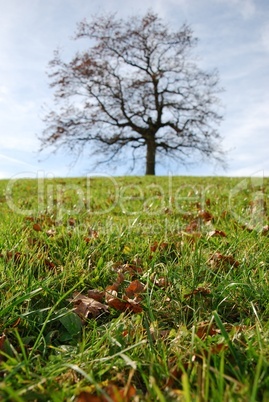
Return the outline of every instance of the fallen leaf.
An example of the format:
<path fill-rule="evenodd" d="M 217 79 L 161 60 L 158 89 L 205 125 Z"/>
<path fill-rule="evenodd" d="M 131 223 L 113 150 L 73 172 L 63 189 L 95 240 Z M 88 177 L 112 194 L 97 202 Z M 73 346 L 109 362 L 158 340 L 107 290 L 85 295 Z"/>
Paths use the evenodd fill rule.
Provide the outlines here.
<path fill-rule="evenodd" d="M 159 277 L 161 278 L 155 279 L 155 285 L 161 288 L 166 288 L 169 284 L 168 280 L 166 279 L 168 278 L 163 277 Z"/>
<path fill-rule="evenodd" d="M 38 231 L 42 231 L 42 229 L 40 225 L 41 224 L 35 223 L 33 226 L 33 228 L 34 230 L 40 232 Z"/>
<path fill-rule="evenodd" d="M 34 217 L 28 216 L 29 217 L 25 217 L 24 220 L 27 221 L 33 222 L 35 220 Z"/>
<path fill-rule="evenodd" d="M 123 312 L 128 311 L 135 313 L 139 313 L 143 311 L 143 309 L 141 305 L 140 304 L 140 299 L 139 301 L 135 299 L 129 299 L 126 295 L 125 300 L 120 299 L 116 297 L 111 297 L 111 298 L 107 300 L 107 304 L 111 307 L 115 309 Z"/>
<path fill-rule="evenodd" d="M 68 220 L 70 226 L 74 227 L 76 223 L 76 220 L 74 218 L 70 218 L 69 221 Z"/>
<path fill-rule="evenodd" d="M 118 292 L 117 291 L 115 288 L 115 284 L 111 286 L 108 286 L 106 289 L 105 296 L 105 300 L 109 305 L 109 301 L 112 299 L 117 299 Z"/>
<path fill-rule="evenodd" d="M 123 273 L 119 272 L 118 271 L 118 275 L 116 281 L 111 285 L 106 287 L 106 299 L 109 298 L 109 294 L 114 294 L 112 295 L 116 296 L 118 295 L 112 292 L 118 292 L 118 290 L 120 286 L 124 281 L 124 277 Z"/>
<path fill-rule="evenodd" d="M 168 248 L 168 243 L 166 242 L 162 242 L 160 243 L 156 241 L 150 246 L 150 251 L 152 252 L 156 252 L 158 250 L 162 251 Z"/>
<path fill-rule="evenodd" d="M 44 262 L 45 266 L 46 266 L 51 269 L 54 269 L 56 266 L 53 262 L 47 259 L 45 259 Z"/>
<path fill-rule="evenodd" d="M 123 273 L 128 272 L 132 277 L 138 274 L 141 274 L 143 271 L 142 267 L 138 264 L 132 263 L 127 263 L 120 266 L 119 267 Z"/>
<path fill-rule="evenodd" d="M 124 296 L 124 301 L 125 299 L 127 303 L 126 310 L 128 310 L 134 313 L 140 313 L 144 310 L 143 309 L 140 303 L 141 301 L 142 300 L 138 297 L 133 298 L 135 299 L 128 298 L 127 296 Z"/>
<path fill-rule="evenodd" d="M 120 299 L 116 297 L 110 297 L 107 301 L 108 305 L 111 307 L 115 309 L 123 312 L 127 310 L 128 308 L 128 304 L 127 302 Z"/>
<path fill-rule="evenodd" d="M 6 257 L 7 261 L 13 260 L 16 263 L 20 263 L 22 259 L 26 257 L 25 255 L 20 252 L 16 252 L 8 251 L 6 253 Z"/>
<path fill-rule="evenodd" d="M 101 291 L 94 289 L 90 289 L 92 290 L 88 290 L 88 297 L 100 302 L 102 302 L 105 296 L 105 291 Z"/>
<path fill-rule="evenodd" d="M 200 228 L 200 224 L 198 220 L 196 219 L 192 221 L 185 227 L 184 231 L 188 233 L 195 233 L 199 232 Z"/>
<path fill-rule="evenodd" d="M 6 340 L 6 336 L 4 333 L 0 336 L 0 362 L 3 361 L 4 356 L 1 353 L 3 350 L 4 352 L 4 345 Z"/>
<path fill-rule="evenodd" d="M 88 233 L 90 238 L 97 238 L 98 236 L 98 232 L 95 230 L 90 228 L 89 230 L 88 228 Z"/>
<path fill-rule="evenodd" d="M 0 337 L 0 351 L 4 350 L 3 349 L 4 344 L 6 339 L 6 335 L 3 333 Z"/>
<path fill-rule="evenodd" d="M 208 211 L 204 210 L 200 210 L 198 215 L 200 215 L 198 216 L 204 220 L 202 221 L 208 222 L 213 220 L 213 215 Z"/>
<path fill-rule="evenodd" d="M 56 230 L 54 229 L 50 229 L 46 231 L 46 234 L 50 237 L 51 237 L 55 236 L 56 232 Z"/>
<path fill-rule="evenodd" d="M 200 323 L 199 323 L 196 331 L 196 335 L 201 339 L 203 339 L 207 336 L 213 336 L 220 333 L 220 330 L 217 329 L 214 324 L 207 322 L 202 322 Z"/>
<path fill-rule="evenodd" d="M 261 234 L 266 235 L 268 233 L 269 229 L 269 225 L 266 225 L 261 228 L 256 227 L 252 225 L 246 224 L 245 224 L 241 226 L 242 228 L 243 229 L 249 231 L 247 232 L 259 231 Z"/>
<path fill-rule="evenodd" d="M 102 398 L 104 397 L 100 397 L 88 392 L 84 391 L 82 391 L 78 396 L 76 399 L 76 402 L 104 402 L 107 400 Z"/>
<path fill-rule="evenodd" d="M 202 294 L 200 295 L 205 296 L 211 293 L 210 289 L 203 287 L 199 287 L 195 289 L 190 293 L 185 295 L 184 294 L 184 298 L 188 298 L 192 296 L 198 294 Z"/>
<path fill-rule="evenodd" d="M 239 262 L 237 260 L 236 261 L 232 255 L 224 255 L 219 252 L 217 252 L 212 255 L 211 256 L 209 261 L 212 267 L 217 267 L 221 266 L 222 263 L 226 263 L 230 265 L 231 266 L 237 267 L 239 266 Z"/>
<path fill-rule="evenodd" d="M 119 388 L 117 385 L 113 384 L 109 384 L 105 389 L 104 387 L 104 391 L 107 395 L 107 398 L 104 394 L 99 396 L 98 396 L 94 393 L 83 391 L 80 393 L 76 399 L 76 402 L 106 402 L 110 401 L 117 402 L 129 402 L 136 394 L 136 390 L 134 386 L 133 385 L 129 385 L 128 387 Z"/>
<path fill-rule="evenodd" d="M 208 234 L 208 238 L 213 237 L 219 236 L 220 237 L 227 237 L 226 233 L 220 230 L 212 230 L 214 231 L 210 231 Z"/>
<path fill-rule="evenodd" d="M 172 359 L 170 362 L 168 360 L 169 370 L 169 374 L 170 374 L 166 382 L 166 386 L 169 388 L 171 388 L 174 386 L 175 382 L 181 381 L 182 375 L 183 373 L 189 369 L 190 365 L 190 363 L 189 362 L 183 363 L 182 367 L 178 367 L 177 363 L 177 359 L 173 358 Z"/>
<path fill-rule="evenodd" d="M 109 311 L 107 306 L 106 305 L 84 295 L 80 293 L 76 292 L 75 292 L 73 296 L 75 296 L 70 301 L 75 305 L 74 312 L 78 315 L 84 320 L 88 318 L 90 314 L 94 319 L 95 318 L 105 312 L 105 313 Z"/>
<path fill-rule="evenodd" d="M 182 239 L 181 244 L 182 246 L 187 242 L 192 245 L 196 245 L 195 244 L 202 236 L 201 232 L 181 232 L 181 235 Z"/>
<path fill-rule="evenodd" d="M 133 280 L 125 290 L 125 292 L 128 297 L 128 298 L 132 298 L 137 294 L 143 292 L 145 287 L 144 286 L 139 280 Z"/>
<path fill-rule="evenodd" d="M 223 343 L 219 343 L 221 344 L 217 344 L 211 347 L 210 352 L 212 354 L 217 354 L 224 350 L 228 349 L 228 345 Z"/>

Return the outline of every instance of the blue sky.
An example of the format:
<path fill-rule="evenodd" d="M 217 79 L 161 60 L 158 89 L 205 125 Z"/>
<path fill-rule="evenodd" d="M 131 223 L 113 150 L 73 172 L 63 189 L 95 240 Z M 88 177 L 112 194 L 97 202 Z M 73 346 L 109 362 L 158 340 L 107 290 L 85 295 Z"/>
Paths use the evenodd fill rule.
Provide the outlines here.
<path fill-rule="evenodd" d="M 60 152 L 55 155 L 38 154 L 39 143 L 36 136 L 45 128 L 41 118 L 44 113 L 44 105 L 52 106 L 53 92 L 49 88 L 46 73 L 48 62 L 52 59 L 54 50 L 59 47 L 66 61 L 72 57 L 81 44 L 71 39 L 78 22 L 99 12 L 117 12 L 119 17 L 125 17 L 135 13 L 143 14 L 150 8 L 155 11 L 176 30 L 185 22 L 189 23 L 199 41 L 196 51 L 200 59 L 198 64 L 205 69 L 218 68 L 222 85 L 226 91 L 220 95 L 224 106 L 224 120 L 220 127 L 220 132 L 224 138 L 223 147 L 229 150 L 227 171 L 222 170 L 213 164 L 205 164 L 188 168 L 177 166 L 157 166 L 157 174 L 249 176 L 257 172 L 269 175 L 268 143 L 269 139 L 269 0 L 135 0 L 45 0 L 0 0 L 1 9 L 0 20 L 0 178 L 8 178 L 22 176 L 35 177 L 39 171 L 45 176 L 80 176 L 89 172 L 89 161 L 85 154 L 73 167 L 71 157 Z M 134 173 L 143 175 L 145 167 L 141 164 Z M 123 168 L 116 170 L 115 174 L 124 174 L 128 171 Z M 101 172 L 110 173 L 110 168 L 103 166 Z"/>

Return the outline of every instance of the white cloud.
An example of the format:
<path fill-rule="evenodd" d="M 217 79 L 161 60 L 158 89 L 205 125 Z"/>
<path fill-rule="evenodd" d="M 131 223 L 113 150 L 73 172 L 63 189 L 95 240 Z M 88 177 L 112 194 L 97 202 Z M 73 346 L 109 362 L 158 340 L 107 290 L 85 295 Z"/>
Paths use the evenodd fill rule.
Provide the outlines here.
<path fill-rule="evenodd" d="M 215 2 L 220 3 L 224 3 L 228 6 L 229 4 L 229 7 L 235 7 L 237 12 L 241 14 L 244 17 L 242 18 L 248 19 L 254 16 L 254 15 L 256 11 L 256 6 L 254 0 L 228 0 L 230 1 L 224 0 L 214 0 Z"/>
<path fill-rule="evenodd" d="M 264 49 L 268 52 L 269 52 L 269 24 L 267 24 L 263 26 L 261 30 L 261 42 Z"/>

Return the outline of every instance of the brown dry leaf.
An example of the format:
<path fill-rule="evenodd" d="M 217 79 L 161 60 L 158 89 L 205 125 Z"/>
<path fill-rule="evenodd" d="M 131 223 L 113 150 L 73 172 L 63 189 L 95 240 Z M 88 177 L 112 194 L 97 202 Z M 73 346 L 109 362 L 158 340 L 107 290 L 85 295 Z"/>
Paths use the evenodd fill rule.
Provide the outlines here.
<path fill-rule="evenodd" d="M 125 295 L 124 300 L 117 298 L 119 297 L 113 297 L 111 294 L 111 297 L 107 300 L 107 304 L 111 307 L 119 311 L 126 312 L 124 311 L 129 311 L 135 313 L 139 313 L 143 311 L 143 309 L 141 305 L 140 304 L 140 300 L 136 299 L 130 299 L 126 296 Z"/>
<path fill-rule="evenodd" d="M 219 236 L 220 237 L 227 237 L 226 233 L 220 230 L 212 230 L 214 231 L 210 231 L 208 234 L 208 238 L 213 237 Z"/>
<path fill-rule="evenodd" d="M 257 227 L 253 226 L 254 225 L 245 224 L 241 226 L 242 228 L 243 229 L 249 231 L 247 232 L 252 232 L 257 230 Z M 261 234 L 265 235 L 268 234 L 269 229 L 269 225 L 266 225 L 264 226 L 260 229 L 258 230 L 262 233 Z"/>
<path fill-rule="evenodd" d="M 211 347 L 213 348 L 210 349 L 210 353 L 213 354 L 217 354 L 224 350 L 228 349 L 228 345 L 227 345 L 223 343 L 219 343 L 221 344 L 217 344 Z"/>
<path fill-rule="evenodd" d="M 98 236 L 98 232 L 95 230 L 91 228 L 89 228 L 88 231 L 89 237 L 92 238 L 97 238 Z"/>
<path fill-rule="evenodd" d="M 141 300 L 138 296 L 133 299 L 126 297 L 128 296 L 123 296 L 124 300 L 126 300 L 127 304 L 127 309 L 125 310 L 128 310 L 134 313 L 140 313 L 144 310 L 143 309 L 140 303 L 141 301 Z"/>
<path fill-rule="evenodd" d="M 106 400 L 102 398 L 104 397 L 100 397 L 88 392 L 84 391 L 82 391 L 78 396 L 76 399 L 76 402 L 103 402 Z"/>
<path fill-rule="evenodd" d="M 144 289 L 144 285 L 140 282 L 138 280 L 134 280 L 125 290 L 125 295 L 123 295 L 122 299 L 118 297 L 118 291 L 120 286 L 124 280 L 124 276 L 122 272 L 118 272 L 118 276 L 116 281 L 112 285 L 107 287 L 105 291 L 105 299 L 107 304 L 111 307 L 122 312 L 126 311 L 130 311 L 135 313 L 139 313 L 143 310 L 140 304 L 140 300 L 138 296 Z"/>
<path fill-rule="evenodd" d="M 182 237 L 181 246 L 182 246 L 186 243 L 191 244 L 189 245 L 194 246 L 196 243 L 202 236 L 201 232 L 188 232 L 190 233 L 185 232 L 181 232 L 181 239 Z"/>
<path fill-rule="evenodd" d="M 86 243 L 89 243 L 93 241 L 93 240 L 98 238 L 98 236 L 99 236 L 97 231 L 93 229 L 89 229 L 88 232 L 88 237 L 87 235 L 84 239 Z"/>
<path fill-rule="evenodd" d="M 106 296 L 106 302 L 111 296 L 113 297 L 117 297 L 117 293 L 121 284 L 122 284 L 124 280 L 124 276 L 122 272 L 118 272 L 118 275 L 116 281 L 111 285 L 106 287 L 106 293 L 105 298 Z"/>
<path fill-rule="evenodd" d="M 122 272 L 119 272 L 117 276 L 116 283 L 120 285 L 124 282 L 124 276 Z"/>
<path fill-rule="evenodd" d="M 56 266 L 53 262 L 48 259 L 45 259 L 44 262 L 45 266 L 46 266 L 51 269 L 54 269 Z"/>
<path fill-rule="evenodd" d="M 20 323 L 21 322 L 21 318 L 19 316 L 14 322 L 13 324 L 12 322 L 12 328 L 16 328 Z"/>
<path fill-rule="evenodd" d="M 118 293 L 116 289 L 118 289 L 118 286 L 115 286 L 115 283 L 114 285 L 110 286 L 107 287 L 105 293 L 105 300 L 109 305 L 109 301 L 114 299 L 118 299 L 117 298 Z"/>
<path fill-rule="evenodd" d="M 224 255 L 219 252 L 216 252 L 212 255 L 211 256 L 209 261 L 212 267 L 218 267 L 225 263 L 229 264 L 231 266 L 237 267 L 239 266 L 239 262 L 237 260 L 236 261 L 232 255 Z"/>
<path fill-rule="evenodd" d="M 127 310 L 128 308 L 128 304 L 127 302 L 116 297 L 111 296 L 108 300 L 107 298 L 107 304 L 111 307 L 115 309 L 123 312 Z"/>
<path fill-rule="evenodd" d="M 213 216 L 209 211 L 205 210 L 200 210 L 199 213 L 199 217 L 203 219 L 204 222 L 208 222 L 213 220 Z"/>
<path fill-rule="evenodd" d="M 136 390 L 134 386 L 130 384 L 128 388 L 125 387 L 120 389 L 115 385 L 110 385 L 107 390 L 107 393 L 111 399 L 115 402 L 129 402 L 136 394 Z"/>
<path fill-rule="evenodd" d="M 173 358 L 170 360 L 172 361 L 168 361 L 169 369 L 170 376 L 168 377 L 166 382 L 166 386 L 170 388 L 174 387 L 176 381 L 181 381 L 182 375 L 184 373 L 184 369 L 186 372 L 190 366 L 190 364 L 189 362 L 183 363 L 183 365 L 182 367 L 178 367 L 177 363 L 177 359 Z"/>
<path fill-rule="evenodd" d="M 27 221 L 33 222 L 35 220 L 34 217 L 28 216 L 29 217 L 25 217 L 24 220 Z"/>
<path fill-rule="evenodd" d="M 162 251 L 166 249 L 167 249 L 169 244 L 166 242 L 162 242 L 160 243 L 156 241 L 150 246 L 150 251 L 152 252 L 156 252 L 158 250 Z"/>
<path fill-rule="evenodd" d="M 153 244 L 153 245 L 150 246 L 150 251 L 152 252 L 156 252 L 156 251 L 158 248 L 158 242 L 155 241 Z"/>
<path fill-rule="evenodd" d="M 0 351 L 1 352 L 4 351 L 4 346 L 6 339 L 6 335 L 3 333 L 0 337 Z M 0 354 L 0 362 L 3 361 L 4 357 L 1 353 Z"/>
<path fill-rule="evenodd" d="M 125 292 L 128 298 L 133 298 L 135 295 L 140 293 L 143 292 L 145 287 L 144 286 L 139 280 L 133 280 L 125 290 Z"/>
<path fill-rule="evenodd" d="M 51 237 L 55 236 L 56 232 L 56 230 L 54 229 L 50 229 L 46 231 L 46 234 L 50 237 Z"/>
<path fill-rule="evenodd" d="M 213 345 L 208 349 L 199 349 L 192 357 L 192 362 L 202 363 L 204 358 L 206 358 L 206 359 L 211 355 L 219 354 L 219 353 L 228 349 L 228 345 L 224 343 L 221 343 Z"/>
<path fill-rule="evenodd" d="M 158 278 L 160 279 L 156 279 L 154 283 L 155 283 L 155 285 L 161 288 L 165 288 L 168 287 L 169 283 L 167 279 L 168 278 L 162 277 Z"/>
<path fill-rule="evenodd" d="M 202 296 L 206 296 L 211 293 L 210 289 L 208 288 L 203 287 L 199 287 L 195 289 L 190 293 L 185 295 L 184 294 L 184 298 L 188 298 L 192 296 L 197 294 L 201 294 Z"/>
<path fill-rule="evenodd" d="M 25 254 L 20 253 L 22 252 L 17 252 L 7 251 L 6 253 L 6 257 L 7 261 L 13 260 L 16 263 L 20 263 L 22 259 L 26 257 Z"/>
<path fill-rule="evenodd" d="M 220 333 L 220 330 L 216 328 L 216 326 L 211 323 L 207 322 L 200 322 L 196 331 L 196 335 L 201 339 L 203 339 L 207 336 L 213 336 Z"/>
<path fill-rule="evenodd" d="M 92 290 L 88 290 L 88 297 L 100 302 L 102 302 L 105 296 L 105 291 L 100 291 L 96 289 L 90 289 Z"/>
<path fill-rule="evenodd" d="M 264 196 L 263 196 L 260 198 L 254 199 L 254 200 L 250 202 L 251 211 L 252 215 L 258 214 L 256 215 L 262 216 L 260 215 L 266 216 L 267 210 L 267 206 L 265 201 L 264 200 Z"/>
<path fill-rule="evenodd" d="M 104 395 L 97 396 L 92 393 L 84 391 L 80 393 L 76 400 L 76 402 L 108 402 L 109 400 L 115 402 L 130 402 L 132 398 L 136 395 L 136 390 L 134 386 L 132 385 L 127 386 L 129 387 L 120 388 L 116 385 L 114 384 L 110 384 L 109 386 L 104 389 L 108 397 L 108 398 Z"/>
<path fill-rule="evenodd" d="M 192 220 L 185 228 L 184 231 L 188 233 L 195 233 L 199 232 L 200 228 L 200 224 L 198 220 L 196 219 Z"/>
<path fill-rule="evenodd" d="M 75 227 L 76 222 L 75 218 L 70 218 L 68 222 L 69 222 L 69 225 L 73 227 L 74 225 Z"/>
<path fill-rule="evenodd" d="M 75 305 L 74 312 L 78 315 L 84 320 L 88 318 L 89 315 L 95 318 L 99 316 L 101 314 L 109 311 L 107 306 L 103 304 L 78 292 L 75 292 L 73 296 L 74 296 L 72 300 L 69 300 Z"/>
<path fill-rule="evenodd" d="M 128 264 L 123 264 L 121 267 L 123 273 L 128 272 L 132 277 L 136 275 L 137 274 L 141 274 L 143 271 L 142 267 L 138 264 L 132 263 L 126 263 Z"/>
<path fill-rule="evenodd" d="M 41 231 L 42 231 L 41 225 L 37 223 L 36 222 L 33 226 L 33 229 L 38 232 Z"/>

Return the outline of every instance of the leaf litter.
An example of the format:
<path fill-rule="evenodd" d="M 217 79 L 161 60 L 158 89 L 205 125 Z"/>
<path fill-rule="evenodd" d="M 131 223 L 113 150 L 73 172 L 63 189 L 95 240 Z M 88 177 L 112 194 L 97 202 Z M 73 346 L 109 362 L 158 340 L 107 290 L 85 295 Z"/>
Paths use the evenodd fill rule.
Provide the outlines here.
<path fill-rule="evenodd" d="M 143 260 L 139 259 L 130 263 L 115 263 L 113 269 L 117 274 L 117 278 L 112 284 L 101 290 L 97 289 L 90 289 L 84 294 L 76 291 L 70 301 L 73 305 L 73 310 L 84 324 L 88 319 L 96 319 L 105 314 L 109 314 L 112 309 L 121 312 L 141 313 L 143 309 L 143 295 L 148 285 L 144 285 L 139 279 L 143 271 Z M 166 383 L 170 388 L 175 388 L 175 381 L 180 382 L 184 371 L 190 370 L 192 364 L 201 364 L 201 360 L 226 351 L 228 347 L 226 342 L 221 339 L 219 329 L 214 323 L 203 321 L 195 325 L 194 334 L 203 342 L 198 349 L 194 351 L 188 362 L 183 365 L 183 371 L 175 362 L 175 366 L 169 364 L 169 375 Z M 218 229 L 202 231 L 205 227 L 211 229 L 209 224 L 214 221 L 213 215 L 208 211 L 201 209 L 191 222 L 185 227 L 184 238 L 194 238 L 206 240 L 213 238 L 212 244 L 220 244 L 223 238 L 229 237 L 226 232 Z M 43 241 L 43 234 L 47 235 L 49 241 L 57 235 L 54 222 L 42 218 L 38 219 L 26 219 L 31 222 L 29 228 L 37 239 L 32 238 L 31 246 L 44 250 L 47 246 Z M 118 402 L 126 402 L 136 395 L 136 390 L 134 386 L 120 386 L 112 381 L 103 390 L 111 400 Z M 230 267 L 238 268 L 240 264 L 233 254 L 216 251 L 212 252 L 207 260 L 211 268 Z M 93 401 L 97 402 L 110 400 L 104 395 L 99 395 L 95 392 L 89 392 L 85 390 L 79 393 L 76 402 Z M 184 299 L 195 300 L 195 296 L 209 297 L 211 293 L 210 286 L 199 286 L 183 296 Z M 14 250 L 1 253 L 1 257 L 10 262 L 18 263 L 25 259 L 26 255 L 19 251 Z M 150 253 L 165 253 L 170 245 L 169 241 L 154 241 L 150 247 Z M 238 325 L 224 324 L 226 330 L 232 340 L 240 333 L 245 333 L 248 328 Z M 163 289 L 170 285 L 165 276 L 154 276 L 153 284 L 149 283 Z M 47 268 L 55 272 L 56 265 L 47 253 L 43 253 L 42 261 Z M 171 330 L 153 331 L 152 338 L 157 341 L 153 335 L 160 341 L 169 336 Z M 98 241 L 99 233 L 91 229 L 84 238 L 85 242 L 90 244 L 93 240 Z M 68 222 L 71 227 L 77 227 L 77 221 L 71 217 Z M 0 351 L 5 343 L 5 335 L 0 336 Z M 264 232 L 268 233 L 268 225 L 264 225 Z M 207 340 L 209 345 L 205 345 Z"/>
<path fill-rule="evenodd" d="M 120 292 L 120 288 L 124 281 L 124 276 L 121 272 L 118 273 L 116 281 L 111 285 L 107 286 L 105 290 L 101 291 L 97 289 L 88 289 L 87 296 L 78 292 L 73 293 L 73 298 L 68 300 L 75 305 L 73 311 L 81 318 L 84 323 L 89 318 L 96 318 L 105 313 L 109 313 L 109 307 L 122 312 L 142 313 L 143 309 L 141 304 L 142 300 L 141 293 L 145 291 L 145 286 L 138 280 L 134 280 Z"/>

